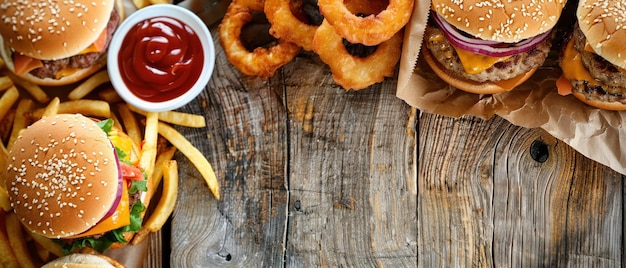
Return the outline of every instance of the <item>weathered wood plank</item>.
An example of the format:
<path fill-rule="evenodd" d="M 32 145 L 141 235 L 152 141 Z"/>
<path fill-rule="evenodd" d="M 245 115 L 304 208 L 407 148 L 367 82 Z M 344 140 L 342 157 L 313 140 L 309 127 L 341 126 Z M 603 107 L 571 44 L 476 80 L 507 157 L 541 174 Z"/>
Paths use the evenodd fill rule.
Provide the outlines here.
<path fill-rule="evenodd" d="M 214 75 L 208 89 L 193 103 L 185 107 L 184 111 L 206 115 L 208 127 L 204 129 L 179 129 L 196 144 L 201 145 L 200 149 L 208 158 L 214 167 L 222 189 L 222 200 L 214 200 L 197 172 L 187 161 L 182 161 L 180 169 L 184 171 L 181 181 L 179 204 L 173 216 L 171 265 L 176 267 L 255 266 L 282 266 L 284 253 L 284 240 L 287 197 L 285 172 L 286 130 L 286 114 L 281 99 L 282 87 L 272 89 L 271 84 L 255 79 L 242 78 L 225 59 L 222 49 L 217 45 L 218 58 Z"/>
<path fill-rule="evenodd" d="M 425 267 L 471 266 L 502 267 L 526 267 L 566 265 L 577 266 L 621 266 L 623 187 L 621 175 L 600 164 L 589 160 L 541 130 L 515 127 L 499 117 L 486 121 L 469 117 L 454 119 L 426 114 L 420 119 L 420 128 L 418 188 L 419 264 Z"/>
<path fill-rule="evenodd" d="M 289 182 L 290 195 L 286 260 L 288 267 L 369 267 L 373 266 L 412 267 L 416 262 L 416 188 L 414 164 L 416 148 L 415 135 L 416 112 L 394 96 L 395 84 L 392 80 L 358 92 L 346 92 L 333 84 L 327 68 L 314 57 L 309 58 L 301 57 L 295 63 L 285 68 L 285 81 L 290 119 Z"/>

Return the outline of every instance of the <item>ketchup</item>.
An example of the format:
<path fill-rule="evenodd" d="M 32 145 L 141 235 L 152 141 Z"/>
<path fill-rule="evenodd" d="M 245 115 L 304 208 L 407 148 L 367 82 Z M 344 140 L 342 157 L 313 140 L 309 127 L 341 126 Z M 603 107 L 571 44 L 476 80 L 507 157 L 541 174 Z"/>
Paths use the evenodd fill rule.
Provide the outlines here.
<path fill-rule="evenodd" d="M 119 67 L 123 81 L 130 91 L 138 97 L 147 101 L 158 102 L 166 101 L 180 96 L 189 90 L 198 79 L 202 70 L 204 59 L 204 52 L 199 38 L 191 28 L 178 20 L 170 17 L 156 17 L 138 23 L 132 28 L 124 39 L 119 54 Z"/>

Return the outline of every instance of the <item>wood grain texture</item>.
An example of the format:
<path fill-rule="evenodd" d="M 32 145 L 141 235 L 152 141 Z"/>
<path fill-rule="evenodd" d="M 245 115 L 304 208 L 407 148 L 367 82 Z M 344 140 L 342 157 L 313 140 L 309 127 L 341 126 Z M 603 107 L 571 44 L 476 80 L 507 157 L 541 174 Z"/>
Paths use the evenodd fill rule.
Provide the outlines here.
<path fill-rule="evenodd" d="M 201 144 L 200 149 L 208 158 L 216 172 L 222 191 L 222 198 L 219 202 L 210 197 L 203 181 L 187 161 L 182 161 L 180 168 L 186 172 L 181 178 L 181 190 L 178 207 L 173 216 L 171 265 L 178 267 L 207 267 L 223 265 L 239 267 L 260 265 L 271 266 L 281 265 L 284 252 L 284 241 L 287 194 L 285 177 L 286 119 L 283 105 L 278 97 L 281 93 L 267 83 L 254 79 L 242 79 L 227 62 L 220 49 L 216 65 L 223 67 L 216 70 L 214 76 L 207 89 L 198 99 L 184 109 L 188 112 L 206 115 L 208 129 L 179 129 L 195 144 Z"/>
<path fill-rule="evenodd" d="M 426 267 L 470 266 L 487 267 L 551 267 L 559 265 L 577 266 L 621 267 L 623 185 L 621 176 L 608 168 L 581 156 L 570 147 L 538 129 L 526 129 L 514 126 L 497 117 L 487 121 L 466 117 L 455 119 L 425 114 L 420 121 L 418 225 L 419 229 L 419 265 Z M 543 145 L 548 158 L 540 158 L 539 162 L 532 158 L 530 149 L 535 150 Z"/>
<path fill-rule="evenodd" d="M 300 58 L 292 65 L 285 67 L 287 102 L 290 117 L 289 138 L 289 182 L 290 198 L 287 237 L 286 263 L 288 267 L 340 267 L 344 266 L 367 267 L 377 266 L 400 267 L 413 266 L 416 262 L 416 230 L 415 226 L 416 184 L 414 170 L 416 112 L 394 96 L 395 82 L 389 81 L 358 92 L 347 92 L 332 83 L 328 76 L 328 69 L 312 58 Z M 318 69 L 323 72 L 317 76 Z"/>

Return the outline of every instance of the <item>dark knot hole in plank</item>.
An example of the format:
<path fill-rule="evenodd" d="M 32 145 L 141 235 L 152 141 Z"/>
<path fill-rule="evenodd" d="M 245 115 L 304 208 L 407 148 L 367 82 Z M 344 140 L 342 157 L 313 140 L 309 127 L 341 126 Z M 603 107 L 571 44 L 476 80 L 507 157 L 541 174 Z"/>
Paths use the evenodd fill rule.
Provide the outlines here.
<path fill-rule="evenodd" d="M 532 158 L 536 161 L 540 163 L 542 163 L 546 162 L 549 156 L 549 149 L 548 145 L 544 142 L 540 140 L 537 140 L 533 141 L 530 147 L 530 154 Z"/>

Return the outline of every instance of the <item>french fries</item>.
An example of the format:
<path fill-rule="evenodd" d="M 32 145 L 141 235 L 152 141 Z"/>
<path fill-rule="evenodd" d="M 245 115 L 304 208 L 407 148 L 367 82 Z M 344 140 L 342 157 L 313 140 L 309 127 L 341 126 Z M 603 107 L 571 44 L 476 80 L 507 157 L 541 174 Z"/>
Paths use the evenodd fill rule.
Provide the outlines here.
<path fill-rule="evenodd" d="M 134 115 L 125 103 L 117 104 L 117 109 L 120 115 L 121 119 L 123 125 L 127 135 L 137 144 L 141 144 L 142 140 L 142 135 L 137 120 Z"/>
<path fill-rule="evenodd" d="M 110 79 L 107 70 L 105 69 L 91 76 L 80 84 L 73 90 L 67 95 L 70 100 L 76 100 L 81 99 L 86 96 L 95 89 L 99 86 L 105 83 L 110 81 Z"/>
<path fill-rule="evenodd" d="M 17 217 L 15 213 L 10 213 L 6 215 L 6 226 L 8 238 L 16 258 L 21 268 L 31 268 L 40 267 L 35 262 L 28 250 L 23 232 L 22 226 Z"/>
<path fill-rule="evenodd" d="M 154 167 L 156 159 L 157 151 L 158 129 L 158 115 L 152 112 L 148 112 L 146 116 L 146 122 L 144 140 L 140 157 L 139 162 L 139 167 L 147 174 L 148 178 L 153 178 Z M 155 188 L 148 188 L 148 196 L 152 196 L 152 193 L 154 193 Z"/>
<path fill-rule="evenodd" d="M 167 162 L 168 161 L 172 160 L 174 155 L 177 150 L 176 147 L 169 147 L 158 154 L 155 164 L 155 168 L 153 173 L 152 182 L 152 186 L 155 190 L 158 187 L 161 182 L 163 175 L 163 164 Z"/>
<path fill-rule="evenodd" d="M 107 89 L 100 90 L 98 93 L 98 97 L 102 100 L 106 101 L 110 103 L 115 103 L 120 102 L 123 100 L 115 90 L 114 88 L 105 88 Z"/>
<path fill-rule="evenodd" d="M 88 116 L 107 118 L 111 117 L 110 116 L 110 107 L 109 103 L 101 100 L 82 99 L 76 100 L 60 102 L 57 112 L 60 114 L 63 113 L 79 113 Z M 42 118 L 45 109 L 38 109 L 34 111 L 33 116 L 37 118 Z"/>
<path fill-rule="evenodd" d="M 135 236 L 132 243 L 137 244 L 144 240 L 147 235 L 152 232 L 156 232 L 160 230 L 166 222 L 174 210 L 176 202 L 178 190 L 178 166 L 176 160 L 168 160 L 162 164 L 163 176 L 163 192 L 154 210 L 140 231 Z"/>
<path fill-rule="evenodd" d="M 6 212 L 8 212 L 12 210 L 8 194 L 7 190 L 2 186 L 0 184 L 0 209 Z"/>
<path fill-rule="evenodd" d="M 136 8 L 139 9 L 145 7 L 149 5 L 158 4 L 170 4 L 173 2 L 169 0 L 132 0 L 133 3 Z"/>
<path fill-rule="evenodd" d="M 64 256 L 61 245 L 46 237 L 30 232 L 29 233 L 30 235 L 36 243 L 40 245 L 40 246 L 48 251 L 52 254 L 58 257 Z"/>
<path fill-rule="evenodd" d="M 82 99 L 71 101 L 61 102 L 59 106 L 59 113 L 80 113 L 89 116 L 93 116 L 106 118 L 110 118 L 110 106 L 108 102 L 97 100 L 92 100 Z"/>
<path fill-rule="evenodd" d="M 35 120 L 64 113 L 79 113 L 89 117 L 102 118 L 112 118 L 118 128 L 123 129 L 142 148 L 137 165 L 151 178 L 151 183 L 148 187 L 148 196 L 159 196 L 158 203 L 147 212 L 142 229 L 135 236 L 131 242 L 135 244 L 139 243 L 151 234 L 160 230 L 174 211 L 179 187 L 178 165 L 173 156 L 179 149 L 201 173 L 215 199 L 220 199 L 220 192 L 216 177 L 207 159 L 187 139 L 168 124 L 197 128 L 206 127 L 205 116 L 173 111 L 155 113 L 142 111 L 125 103 L 113 88 L 101 86 L 110 80 L 107 71 L 103 70 L 95 74 L 72 89 L 67 89 L 69 93 L 65 96 L 55 93 L 50 96 L 40 86 L 5 71 L 0 71 L 0 144 L 0 267 L 39 267 L 41 263 L 64 255 L 61 245 L 51 239 L 26 231 L 21 224 L 13 210 L 5 184 L 5 173 L 9 160 L 9 151 L 20 133 Z M 134 3 L 149 5 L 160 3 L 171 3 L 171 0 L 133 0 Z M 162 189 L 161 195 L 155 195 L 156 189 Z"/>
<path fill-rule="evenodd" d="M 12 86 L 7 90 L 6 90 L 0 99 L 0 121 L 4 119 L 4 118 L 8 113 L 12 106 L 15 104 L 19 97 L 19 93 L 17 89 L 13 86 Z"/>
<path fill-rule="evenodd" d="M 14 85 L 14 84 L 10 77 L 8 76 L 3 76 L 1 77 L 0 78 L 0 91 L 1 91 L 5 90 Z"/>
<path fill-rule="evenodd" d="M 216 176 L 211 165 L 201 152 L 195 147 L 181 134 L 172 127 L 164 123 L 159 122 L 158 127 L 158 133 L 162 135 L 190 160 L 190 161 L 197 169 L 203 177 L 207 184 L 211 192 L 216 199 L 220 200 L 220 191 Z"/>
<path fill-rule="evenodd" d="M 2 139 L 2 141 L 8 141 L 9 136 L 10 138 L 11 131 L 13 127 L 13 123 L 15 116 L 15 109 L 11 108 L 0 122 L 0 139 Z"/>
<path fill-rule="evenodd" d="M 27 92 L 38 102 L 43 104 L 44 103 L 48 103 L 50 100 L 49 96 L 48 96 L 42 88 L 38 85 L 12 74 L 9 75 L 14 84 L 23 89 Z"/>
<path fill-rule="evenodd" d="M 57 97 L 55 97 L 46 107 L 43 111 L 41 118 L 42 118 L 55 115 L 58 114 L 60 102 L 60 99 Z"/>
<path fill-rule="evenodd" d="M 1 210 L 0 211 L 0 252 L 3 254 L 0 254 L 0 263 L 3 267 L 12 268 L 20 268 L 19 263 L 14 253 L 10 242 L 8 237 L 7 230 L 6 219 L 7 213 Z"/>
<path fill-rule="evenodd" d="M 167 111 L 163 112 L 158 112 L 158 116 L 159 120 L 165 122 L 170 123 L 176 125 L 189 127 L 200 128 L 206 126 L 205 118 L 200 115 L 186 113 L 174 111 Z M 137 113 L 145 116 L 146 112 L 138 108 L 128 104 L 129 109 Z"/>
<path fill-rule="evenodd" d="M 5 187 L 5 177 L 6 176 L 2 175 L 0 177 L 0 209 L 4 211 L 8 212 L 12 210 L 7 190 Z M 8 165 L 8 159 L 9 157 L 8 152 L 2 143 L 0 143 L 0 163 L 1 167 L 5 167 L 5 169 Z M 0 170 L 0 174 L 3 174 L 4 174 L 5 170 Z"/>
<path fill-rule="evenodd" d="M 132 1 L 134 5 L 137 9 L 140 9 L 149 5 L 150 5 L 150 1 L 148 0 L 132 0 Z"/>
<path fill-rule="evenodd" d="M 17 106 L 15 120 L 14 118 L 13 127 L 7 145 L 7 149 L 10 150 L 13 144 L 17 138 L 21 131 L 29 125 L 30 125 L 30 121 L 27 117 L 28 112 L 34 109 L 34 103 L 31 99 L 27 98 L 22 98 L 19 102 Z"/>

